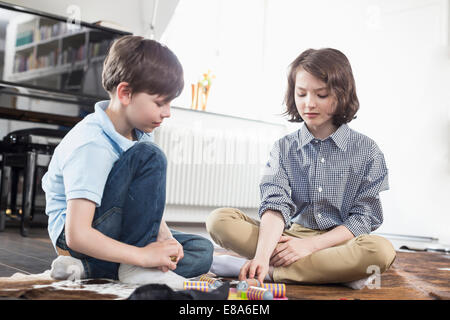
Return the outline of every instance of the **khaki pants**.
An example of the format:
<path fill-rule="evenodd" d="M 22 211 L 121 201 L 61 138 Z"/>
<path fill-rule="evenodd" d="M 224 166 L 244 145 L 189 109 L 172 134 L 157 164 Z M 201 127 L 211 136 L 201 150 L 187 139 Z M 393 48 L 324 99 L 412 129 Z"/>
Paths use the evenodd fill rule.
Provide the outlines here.
<path fill-rule="evenodd" d="M 341 283 L 365 278 L 378 271 L 382 273 L 388 269 L 394 261 L 396 253 L 391 243 L 385 238 L 375 235 L 364 234 L 335 246 L 321 250 L 300 259 L 286 267 L 274 267 L 273 280 L 277 282 L 316 283 Z M 259 229 L 259 222 L 249 217 L 239 210 L 234 208 L 219 208 L 210 213 L 206 222 L 206 227 L 213 240 L 222 247 L 233 251 L 249 259 L 253 258 L 256 251 Z M 327 232 L 326 230 L 315 230 L 304 227 L 298 224 L 292 224 L 289 230 L 284 230 L 283 234 L 300 238 L 307 238 Z"/>

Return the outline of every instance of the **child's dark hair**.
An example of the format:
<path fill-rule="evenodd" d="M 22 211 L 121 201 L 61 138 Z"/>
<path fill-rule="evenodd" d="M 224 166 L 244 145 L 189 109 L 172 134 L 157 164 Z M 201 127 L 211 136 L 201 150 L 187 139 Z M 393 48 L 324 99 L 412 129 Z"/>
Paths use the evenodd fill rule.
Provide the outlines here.
<path fill-rule="evenodd" d="M 102 76 L 102 84 L 105 90 L 111 94 L 120 82 L 127 82 L 131 90 L 132 94 L 142 92 L 163 97 L 165 102 L 172 100 L 181 94 L 184 86 L 183 69 L 178 59 L 172 51 L 165 46 L 156 41 L 137 36 L 128 35 L 120 38 L 114 41 L 109 49 L 108 54 L 104 62 Z"/>
<path fill-rule="evenodd" d="M 333 96 L 335 97 L 337 104 L 335 113 L 333 116 L 333 124 L 337 126 L 349 122 L 356 117 L 355 115 L 359 108 L 359 102 L 356 93 L 356 88 L 351 66 L 346 56 L 338 50 L 330 48 L 324 48 L 319 50 L 309 49 L 302 53 L 290 64 L 288 78 L 288 85 L 284 100 L 287 109 L 284 115 L 290 116 L 289 122 L 302 122 L 303 120 L 298 112 L 295 103 L 295 84 L 297 71 L 301 68 L 311 74 L 325 83 Z"/>

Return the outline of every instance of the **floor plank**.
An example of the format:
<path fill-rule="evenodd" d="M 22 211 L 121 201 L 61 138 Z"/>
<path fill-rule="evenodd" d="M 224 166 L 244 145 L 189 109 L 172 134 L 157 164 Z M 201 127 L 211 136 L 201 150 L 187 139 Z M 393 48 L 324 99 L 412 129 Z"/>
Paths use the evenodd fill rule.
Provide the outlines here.
<path fill-rule="evenodd" d="M 51 261 L 49 261 L 29 256 L 25 254 L 15 253 L 1 249 L 0 250 L 0 263 L 9 266 L 25 271 L 29 273 L 34 274 L 41 273 L 50 268 L 51 264 Z"/>
<path fill-rule="evenodd" d="M 53 249 L 53 247 L 47 248 L 49 247 L 41 248 L 43 247 L 38 247 L 27 245 L 23 245 L 15 243 L 11 243 L 7 245 L 0 245 L 0 249 L 12 254 L 24 255 L 40 260 L 47 261 L 52 260 L 56 257 L 56 253 Z"/>
<path fill-rule="evenodd" d="M 0 277 L 6 276 L 10 276 L 18 272 L 19 272 L 27 274 L 29 273 L 24 270 L 18 269 L 9 265 L 3 264 L 1 261 L 0 264 Z"/>
<path fill-rule="evenodd" d="M 36 274 L 44 271 L 50 269 L 51 262 L 57 257 L 48 235 L 46 228 L 30 228 L 30 232 L 28 237 L 21 237 L 19 228 L 9 227 L 0 233 L 0 277 L 7 277 L 12 275 L 17 272 Z"/>

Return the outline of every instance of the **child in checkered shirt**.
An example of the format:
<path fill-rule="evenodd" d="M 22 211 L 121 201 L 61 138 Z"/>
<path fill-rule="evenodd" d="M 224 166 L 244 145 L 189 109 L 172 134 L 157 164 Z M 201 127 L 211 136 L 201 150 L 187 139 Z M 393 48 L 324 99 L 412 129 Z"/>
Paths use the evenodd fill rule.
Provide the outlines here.
<path fill-rule="evenodd" d="M 215 257 L 211 271 L 223 276 L 237 276 L 241 279 L 256 278 L 260 281 L 271 280 L 278 282 L 317 283 L 344 283 L 354 288 L 360 288 L 369 282 L 368 275 L 372 275 L 370 281 L 389 268 L 395 258 L 395 249 L 386 238 L 369 234 L 381 225 L 383 217 L 379 193 L 388 189 L 388 174 L 383 154 L 374 141 L 366 136 L 349 128 L 348 123 L 354 119 L 359 106 L 352 70 L 349 61 L 343 53 L 335 49 L 327 48 L 318 50 L 309 49 L 298 56 L 291 64 L 285 101 L 287 108 L 286 113 L 292 122 L 303 122 L 300 129 L 275 142 L 260 185 L 261 203 L 259 210 L 260 221 L 251 218 L 236 208 L 220 208 L 213 211 L 207 219 L 207 228 L 213 240 L 224 248 L 230 249 L 250 260 L 233 257 Z"/>

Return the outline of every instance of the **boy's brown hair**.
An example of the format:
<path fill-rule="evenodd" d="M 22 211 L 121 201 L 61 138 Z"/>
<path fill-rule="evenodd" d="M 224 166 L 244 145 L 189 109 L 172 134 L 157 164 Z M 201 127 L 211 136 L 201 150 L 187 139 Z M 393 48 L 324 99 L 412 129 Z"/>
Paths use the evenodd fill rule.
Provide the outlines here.
<path fill-rule="evenodd" d="M 112 94 L 120 82 L 127 82 L 131 90 L 132 94 L 142 92 L 152 95 L 157 95 L 164 97 L 164 101 L 167 102 L 172 100 L 181 94 L 184 86 L 183 69 L 178 59 L 172 51 L 165 46 L 156 41 L 139 36 L 128 35 L 115 40 L 112 44 L 103 65 L 102 80 L 102 84 L 105 90 L 110 94 Z"/>
<path fill-rule="evenodd" d="M 295 83 L 297 71 L 301 68 L 322 81 L 326 84 L 331 94 L 335 97 L 337 104 L 335 113 L 333 117 L 333 124 L 339 126 L 344 123 L 347 123 L 357 117 L 355 115 L 359 108 L 359 102 L 356 93 L 356 89 L 355 82 L 350 64 L 346 56 L 338 50 L 330 48 L 324 48 L 319 50 L 309 49 L 300 54 L 289 66 L 288 85 L 284 100 L 287 109 L 284 115 L 290 116 L 289 122 L 302 122 L 303 120 L 298 112 L 295 103 Z"/>

